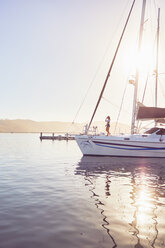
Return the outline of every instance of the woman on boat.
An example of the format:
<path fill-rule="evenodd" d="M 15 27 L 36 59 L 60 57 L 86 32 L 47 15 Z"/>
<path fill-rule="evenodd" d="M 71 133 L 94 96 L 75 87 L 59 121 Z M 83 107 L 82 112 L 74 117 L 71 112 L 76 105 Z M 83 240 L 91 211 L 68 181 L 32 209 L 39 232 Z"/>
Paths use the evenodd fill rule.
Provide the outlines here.
<path fill-rule="evenodd" d="M 110 134 L 109 130 L 110 126 L 110 116 L 106 116 L 108 117 L 105 119 L 106 124 L 106 128 L 107 136 L 111 135 Z"/>

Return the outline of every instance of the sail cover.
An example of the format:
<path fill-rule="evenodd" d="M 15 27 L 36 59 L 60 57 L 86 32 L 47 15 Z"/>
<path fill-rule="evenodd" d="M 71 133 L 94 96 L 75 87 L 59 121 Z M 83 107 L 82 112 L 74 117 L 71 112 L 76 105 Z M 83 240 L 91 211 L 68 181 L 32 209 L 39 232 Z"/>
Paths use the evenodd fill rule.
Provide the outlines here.
<path fill-rule="evenodd" d="M 165 108 L 149 107 L 139 106 L 137 117 L 137 119 L 146 120 L 153 119 L 157 120 L 165 118 Z"/>

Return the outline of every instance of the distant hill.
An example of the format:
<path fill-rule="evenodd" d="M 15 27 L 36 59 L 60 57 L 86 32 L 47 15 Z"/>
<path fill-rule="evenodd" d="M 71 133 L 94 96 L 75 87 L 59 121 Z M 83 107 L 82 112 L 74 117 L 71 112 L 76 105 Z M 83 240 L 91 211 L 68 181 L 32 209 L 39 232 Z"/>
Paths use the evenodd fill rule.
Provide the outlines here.
<path fill-rule="evenodd" d="M 6 133 L 11 132 L 15 133 L 16 132 L 22 132 L 26 133 L 31 132 L 52 132 L 56 133 L 60 132 L 65 133 L 67 132 L 72 133 L 82 133 L 85 125 L 87 123 L 76 123 L 72 124 L 71 122 L 62 122 L 58 121 L 52 122 L 54 121 L 39 122 L 31 120 L 22 120 L 24 119 L 10 120 L 6 119 L 4 120 L 0 120 L 0 132 Z M 117 127 L 117 133 L 129 133 L 130 129 L 131 128 L 127 125 L 119 123 Z M 96 126 L 98 127 L 98 132 L 105 132 L 105 122 L 94 122 L 91 127 Z M 115 124 L 113 122 L 110 129 L 112 134 L 114 132 Z"/>

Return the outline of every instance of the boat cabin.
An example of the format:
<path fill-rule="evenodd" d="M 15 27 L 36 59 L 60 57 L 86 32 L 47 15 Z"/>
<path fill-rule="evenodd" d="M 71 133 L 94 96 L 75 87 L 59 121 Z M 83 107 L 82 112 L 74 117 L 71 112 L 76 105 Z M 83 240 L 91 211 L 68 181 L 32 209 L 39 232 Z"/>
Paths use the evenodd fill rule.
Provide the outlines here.
<path fill-rule="evenodd" d="M 155 127 L 153 128 L 152 128 L 146 131 L 145 134 L 152 134 L 161 135 L 165 135 L 165 128 L 161 128 Z"/>

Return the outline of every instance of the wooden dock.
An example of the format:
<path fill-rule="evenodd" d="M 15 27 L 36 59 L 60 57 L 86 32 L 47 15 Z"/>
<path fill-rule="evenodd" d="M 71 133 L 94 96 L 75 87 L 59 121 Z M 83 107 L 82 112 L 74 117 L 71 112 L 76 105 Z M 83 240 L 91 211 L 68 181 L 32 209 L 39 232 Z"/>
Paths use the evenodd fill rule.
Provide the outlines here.
<path fill-rule="evenodd" d="M 61 135 L 55 135 L 53 132 L 52 135 L 43 135 L 42 131 L 40 134 L 40 140 L 68 140 L 66 141 L 71 140 L 75 140 L 75 136 L 72 134 L 68 134 L 68 133 L 64 135 L 60 134 Z"/>

